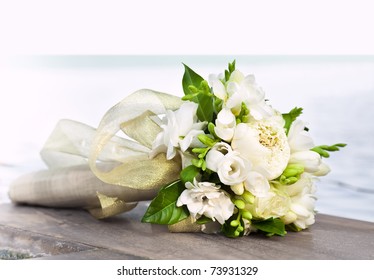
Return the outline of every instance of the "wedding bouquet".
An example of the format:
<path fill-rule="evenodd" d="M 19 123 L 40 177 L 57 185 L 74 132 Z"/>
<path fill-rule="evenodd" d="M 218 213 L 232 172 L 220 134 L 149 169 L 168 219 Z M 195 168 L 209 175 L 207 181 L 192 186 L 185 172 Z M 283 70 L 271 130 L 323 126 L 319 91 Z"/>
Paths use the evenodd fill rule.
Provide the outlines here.
<path fill-rule="evenodd" d="M 187 66 L 182 81 L 184 96 L 181 100 L 177 97 L 144 89 L 131 95 L 107 112 L 97 130 L 78 123 L 67 121 L 60 123 L 42 151 L 42 157 L 51 169 L 47 176 L 66 173 L 66 168 L 72 166 L 70 170 L 77 170 L 88 163 L 91 173 L 108 187 L 96 183 L 87 191 L 74 191 L 79 199 L 68 194 L 66 189 L 53 192 L 55 182 L 49 186 L 47 198 L 40 189 L 31 193 L 25 186 L 29 178 L 13 185 L 10 191 L 10 197 L 14 202 L 54 206 L 84 207 L 99 219 L 133 209 L 137 201 L 153 199 L 141 222 L 169 225 L 170 231 L 202 231 L 207 233 L 220 232 L 229 237 L 240 237 L 254 231 L 262 232 L 269 236 L 286 234 L 286 230 L 299 231 L 307 228 L 315 222 L 315 177 L 326 175 L 331 170 L 321 159 L 346 144 L 340 144 L 316 146 L 309 134 L 306 124 L 298 119 L 303 109 L 295 107 L 288 113 L 281 113 L 269 105 L 263 90 L 257 84 L 253 75 L 245 76 L 236 69 L 234 60 L 223 74 L 209 76 L 209 83 Z M 128 139 L 116 136 L 117 131 L 123 131 Z M 88 193 L 95 197 L 80 199 Z"/>
<path fill-rule="evenodd" d="M 170 160 L 177 156 L 182 158 L 182 169 L 180 179 L 162 188 L 147 210 L 142 221 L 163 224 L 174 224 L 190 216 L 196 224 L 202 224 L 205 231 L 220 231 L 228 237 L 237 237 L 259 230 L 271 235 L 285 235 L 285 227 L 298 231 L 306 228 L 314 223 L 315 188 L 313 183 L 316 176 L 323 176 L 329 172 L 329 168 L 320 158 L 329 156 L 328 151 L 336 151 L 345 144 L 315 146 L 304 122 L 297 119 L 302 112 L 302 108 L 294 108 L 289 113 L 281 114 L 267 103 L 264 92 L 256 83 L 253 75 L 245 76 L 235 68 L 235 60 L 223 74 L 209 76 L 209 83 L 187 66 L 183 78 L 184 102 L 178 110 L 167 112 L 161 123 L 162 131 L 157 135 L 152 147 L 151 156 L 166 152 L 166 157 Z"/>

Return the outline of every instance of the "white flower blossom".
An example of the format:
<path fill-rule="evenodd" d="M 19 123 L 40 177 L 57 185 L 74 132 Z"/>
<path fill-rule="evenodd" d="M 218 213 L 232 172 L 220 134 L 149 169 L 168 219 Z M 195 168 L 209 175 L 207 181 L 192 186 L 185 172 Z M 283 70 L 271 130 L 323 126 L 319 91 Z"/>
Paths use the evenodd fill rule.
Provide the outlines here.
<path fill-rule="evenodd" d="M 305 169 L 305 172 L 311 173 L 316 176 L 323 176 L 329 173 L 330 169 L 328 165 L 322 162 L 321 156 L 317 152 L 309 150 L 315 146 L 313 140 L 305 129 L 305 123 L 300 120 L 295 120 L 292 124 L 289 131 L 288 136 L 288 141 L 291 151 L 290 161 L 289 162 L 290 164 L 295 163 L 303 165 Z"/>
<path fill-rule="evenodd" d="M 174 111 L 167 110 L 165 119 L 163 120 L 165 124 L 161 125 L 162 131 L 157 136 L 153 143 L 151 154 L 152 157 L 162 152 L 166 152 L 166 156 L 168 160 L 174 158 L 179 149 L 184 152 L 191 147 L 202 147 L 202 143 L 197 138 L 197 136 L 204 133 L 203 129 L 205 128 L 207 123 L 198 121 L 196 113 L 198 106 L 196 103 L 190 102 L 184 102 L 178 110 Z"/>
<path fill-rule="evenodd" d="M 283 128 L 283 119 L 279 116 L 274 116 L 274 117 L 267 119 L 250 123 L 241 123 L 237 125 L 235 131 L 231 145 L 234 151 L 239 152 L 241 156 L 251 162 L 253 171 L 263 174 L 268 180 L 272 180 L 280 176 L 286 167 L 290 157 L 290 148 L 288 144 L 286 135 Z"/>
<path fill-rule="evenodd" d="M 229 142 L 231 141 L 234 134 L 235 129 L 236 125 L 236 120 L 235 116 L 231 111 L 229 108 L 223 107 L 221 111 L 218 113 L 216 121 L 215 133 L 223 140 Z"/>
<path fill-rule="evenodd" d="M 315 221 L 315 212 L 314 210 L 315 206 L 316 198 L 314 194 L 316 189 L 314 185 L 312 176 L 305 172 L 298 181 L 294 184 L 287 186 L 281 187 L 290 197 L 291 201 L 290 210 L 282 219 L 286 224 L 294 223 L 298 228 L 304 229 L 312 225 Z"/>
<path fill-rule="evenodd" d="M 266 197 L 270 189 L 270 185 L 268 181 L 262 174 L 255 171 L 252 171 L 248 173 L 248 176 L 244 184 L 245 188 L 246 189 L 254 195 L 258 197 Z"/>
<path fill-rule="evenodd" d="M 234 209 L 234 205 L 228 195 L 224 191 L 220 190 L 220 186 L 213 183 L 207 182 L 198 182 L 194 179 L 194 183 L 187 182 L 185 185 L 186 188 L 179 197 L 177 201 L 177 206 L 187 205 L 187 207 L 191 215 L 196 219 L 197 219 L 204 215 L 205 216 L 212 219 L 214 221 L 218 221 L 221 225 L 228 219 L 232 216 Z"/>
<path fill-rule="evenodd" d="M 313 173 L 318 171 L 321 164 L 321 156 L 317 153 L 313 151 L 307 150 L 303 151 L 292 153 L 290 157 L 289 164 L 300 164 L 305 167 L 304 168 L 305 172 Z"/>
<path fill-rule="evenodd" d="M 303 121 L 299 120 L 295 120 L 291 125 L 291 126 L 288 133 L 288 142 L 292 153 L 293 152 L 297 152 L 302 151 L 309 150 L 315 146 L 313 140 L 305 129 L 305 124 Z"/>
<path fill-rule="evenodd" d="M 288 213 L 291 205 L 291 201 L 288 195 L 279 192 L 273 188 L 265 196 L 261 197 L 256 197 L 255 201 L 252 205 L 248 203 L 246 206 L 248 209 L 255 217 L 263 219 L 267 219 L 272 217 L 277 218 L 284 216 Z"/>
<path fill-rule="evenodd" d="M 232 149 L 230 145 L 224 142 L 220 142 L 220 143 L 215 144 L 206 155 L 206 162 L 207 168 L 215 172 L 217 172 L 218 168 L 218 165 L 223 158 L 227 153 L 232 152 Z"/>
<path fill-rule="evenodd" d="M 231 72 L 230 79 L 223 85 L 221 78 L 213 75 L 210 76 L 210 82 L 214 94 L 219 98 L 223 100 L 225 105 L 232 110 L 233 114 L 238 114 L 240 111 L 242 103 L 244 102 L 250 110 L 250 114 L 254 119 L 259 120 L 273 115 L 274 111 L 265 101 L 265 92 L 256 84 L 254 75 L 245 76 L 238 70 Z"/>
<path fill-rule="evenodd" d="M 222 142 L 215 145 L 207 154 L 206 158 L 206 162 L 207 168 L 217 173 L 221 182 L 227 185 L 235 185 L 244 182 L 247 178 L 248 174 L 251 169 L 251 165 L 250 162 L 241 157 L 238 152 L 232 151 L 231 147 L 227 144 Z"/>
<path fill-rule="evenodd" d="M 224 101 L 226 101 L 227 97 L 226 89 L 224 84 L 222 82 L 223 75 L 215 76 L 217 75 L 212 74 L 210 75 L 209 76 L 209 81 L 211 86 L 213 90 L 214 95 L 220 99 Z"/>

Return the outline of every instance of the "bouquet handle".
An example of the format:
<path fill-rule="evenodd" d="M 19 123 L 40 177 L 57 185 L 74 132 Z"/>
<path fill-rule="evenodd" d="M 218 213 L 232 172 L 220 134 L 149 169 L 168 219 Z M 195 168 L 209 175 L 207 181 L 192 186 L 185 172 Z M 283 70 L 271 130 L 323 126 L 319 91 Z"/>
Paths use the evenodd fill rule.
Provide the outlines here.
<path fill-rule="evenodd" d="M 102 181 L 95 176 L 88 165 L 81 165 L 40 171 L 24 175 L 15 180 L 11 185 L 9 191 L 9 196 L 13 203 L 26 204 L 53 207 L 81 208 L 88 209 L 90 213 L 97 218 L 104 218 L 128 211 L 135 207 L 138 201 L 143 201 L 153 199 L 158 192 L 158 188 L 152 189 L 136 189 L 123 186 L 109 184 Z"/>

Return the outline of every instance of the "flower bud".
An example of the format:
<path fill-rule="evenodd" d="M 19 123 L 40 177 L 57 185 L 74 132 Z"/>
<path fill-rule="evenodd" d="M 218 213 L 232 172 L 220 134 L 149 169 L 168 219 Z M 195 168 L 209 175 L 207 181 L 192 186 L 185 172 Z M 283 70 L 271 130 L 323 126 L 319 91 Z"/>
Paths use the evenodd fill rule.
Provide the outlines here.
<path fill-rule="evenodd" d="M 236 119 L 234 115 L 229 108 L 222 108 L 222 110 L 218 113 L 216 121 L 216 125 L 215 130 L 214 130 L 217 136 L 225 141 L 231 142 L 235 130 L 236 124 Z"/>
<path fill-rule="evenodd" d="M 247 202 L 251 204 L 253 204 L 255 200 L 255 197 L 250 192 L 246 191 L 242 194 L 243 199 Z"/>
<path fill-rule="evenodd" d="M 252 214 L 248 211 L 243 211 L 242 214 L 242 218 L 247 220 L 251 220 L 252 218 Z"/>
<path fill-rule="evenodd" d="M 230 222 L 230 224 L 232 227 L 236 227 L 239 226 L 239 222 L 236 220 L 234 220 Z"/>
<path fill-rule="evenodd" d="M 241 183 L 234 185 L 230 186 L 232 191 L 237 195 L 243 195 L 244 191 L 244 187 L 243 183 Z"/>
<path fill-rule="evenodd" d="M 238 209 L 244 209 L 245 207 L 245 202 L 243 200 L 237 199 L 239 200 L 235 200 L 234 203 Z"/>

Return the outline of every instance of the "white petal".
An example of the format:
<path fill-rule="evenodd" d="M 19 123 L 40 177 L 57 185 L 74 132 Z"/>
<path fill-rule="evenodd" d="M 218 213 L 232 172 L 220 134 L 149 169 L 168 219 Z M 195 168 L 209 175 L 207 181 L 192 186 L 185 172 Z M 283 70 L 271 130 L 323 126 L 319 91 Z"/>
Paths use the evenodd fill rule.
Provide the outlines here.
<path fill-rule="evenodd" d="M 183 152 L 185 152 L 189 147 L 193 147 L 202 146 L 204 145 L 197 139 L 197 136 L 205 133 L 201 130 L 192 130 L 188 132 L 188 134 L 178 143 L 180 143 L 180 147 Z M 193 143 L 195 145 L 190 145 Z"/>
<path fill-rule="evenodd" d="M 328 174 L 331 170 L 329 166 L 326 164 L 322 162 L 321 163 L 318 167 L 318 170 L 317 171 L 313 173 L 313 175 L 318 176 L 324 176 Z"/>
<path fill-rule="evenodd" d="M 305 124 L 303 121 L 299 120 L 295 120 L 292 124 L 289 131 L 288 136 L 288 140 L 291 150 L 291 152 L 296 152 L 301 151 L 308 150 L 314 147 L 315 146 L 313 140 L 309 135 L 309 134 L 305 129 Z"/>
<path fill-rule="evenodd" d="M 206 164 L 207 168 L 215 172 L 218 170 L 218 164 L 223 158 L 224 156 L 225 155 L 220 152 L 217 150 L 213 149 L 209 151 L 206 156 Z"/>
<path fill-rule="evenodd" d="M 218 137 L 225 141 L 230 142 L 232 140 L 235 130 L 235 128 L 228 128 L 218 127 L 219 126 L 215 127 L 215 130 L 214 130 Z"/>
<path fill-rule="evenodd" d="M 176 205 L 178 206 L 178 207 L 183 205 L 186 204 L 193 202 L 193 200 L 191 199 L 189 190 L 184 190 L 178 198 Z"/>
<path fill-rule="evenodd" d="M 290 164 L 295 163 L 303 165 L 306 172 L 312 173 L 317 172 L 321 163 L 321 158 L 319 154 L 313 151 L 312 151 L 306 150 L 308 151 L 304 151 L 293 153 L 292 152 L 289 162 Z"/>
<path fill-rule="evenodd" d="M 310 212 L 304 207 L 298 204 L 296 204 L 292 203 L 291 206 L 291 210 L 297 214 L 298 216 L 307 217 L 310 215 Z"/>
<path fill-rule="evenodd" d="M 194 122 L 194 118 L 196 115 L 196 113 L 198 106 L 196 103 L 192 102 L 186 102 L 181 105 L 181 106 L 176 113 L 176 119 L 177 123 L 174 125 L 179 128 L 178 129 L 179 136 L 184 136 L 188 133 L 192 126 Z"/>
<path fill-rule="evenodd" d="M 245 78 L 243 74 L 243 73 L 238 70 L 235 70 L 231 73 L 229 81 L 232 82 L 230 81 L 237 83 L 241 83 L 244 79 Z"/>
<path fill-rule="evenodd" d="M 248 175 L 247 179 L 245 182 L 245 188 L 249 191 L 254 195 L 258 197 L 263 197 L 267 196 L 270 189 L 270 186 L 268 180 L 261 174 L 257 172 L 254 171 L 250 171 Z"/>
<path fill-rule="evenodd" d="M 216 121 L 217 125 L 229 127 L 234 127 L 236 123 L 236 119 L 234 115 L 229 108 L 225 107 L 218 113 L 217 118 L 217 120 Z"/>
<path fill-rule="evenodd" d="M 226 90 L 224 84 L 223 86 L 222 82 L 217 79 L 215 80 L 213 80 L 212 83 L 213 92 L 215 96 L 222 100 L 226 100 L 227 96 Z"/>

